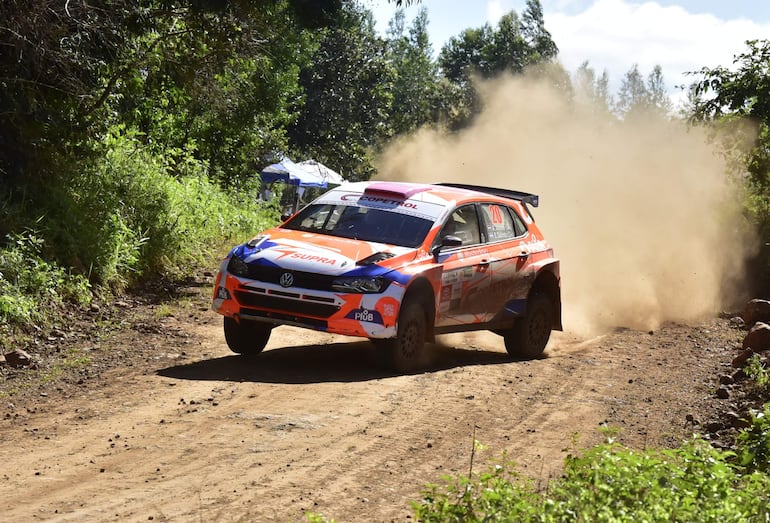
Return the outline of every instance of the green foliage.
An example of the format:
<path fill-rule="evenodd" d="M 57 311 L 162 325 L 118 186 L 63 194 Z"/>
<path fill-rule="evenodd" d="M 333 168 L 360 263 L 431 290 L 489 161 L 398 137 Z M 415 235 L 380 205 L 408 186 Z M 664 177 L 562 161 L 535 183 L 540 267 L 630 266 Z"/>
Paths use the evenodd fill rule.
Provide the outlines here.
<path fill-rule="evenodd" d="M 770 404 L 766 404 L 763 410 L 754 414 L 751 421 L 751 425 L 740 433 L 737 442 L 740 448 L 739 455 L 741 465 L 745 467 L 750 471 L 761 471 L 766 474 L 770 473 Z M 768 374 L 765 374 L 765 380 Z"/>
<path fill-rule="evenodd" d="M 310 35 L 294 22 L 289 1 L 275 1 L 260 9 L 243 4 L 231 10 L 199 12 L 183 9 L 164 17 L 150 16 L 152 29 L 132 39 L 121 62 L 141 63 L 143 67 L 131 67 L 122 73 L 122 78 L 109 102 L 120 122 L 140 131 L 143 142 L 160 154 L 172 150 L 182 151 L 208 164 L 210 177 L 226 184 L 233 184 L 257 171 L 266 157 L 287 147 L 286 129 L 296 118 L 296 109 L 300 107 L 301 93 L 298 84 L 299 67 L 306 63 L 313 47 Z"/>
<path fill-rule="evenodd" d="M 563 522 L 567 521 L 614 522 L 683 522 L 766 521 L 770 518 L 769 501 L 770 476 L 755 472 L 747 472 L 734 465 L 734 454 L 713 449 L 708 443 L 696 438 L 673 450 L 638 452 L 626 449 L 610 441 L 587 450 L 580 455 L 567 457 L 563 476 L 552 484 L 546 493 L 537 493 L 530 484 L 518 477 L 508 461 L 474 478 L 460 477 L 442 487 L 431 485 L 424 491 L 422 501 L 414 504 L 415 514 L 420 521 L 461 522 L 499 521 L 504 522 Z"/>
<path fill-rule="evenodd" d="M 481 473 L 471 476 L 460 476 L 456 478 L 444 477 L 447 484 L 443 486 L 431 484 L 422 492 L 423 500 L 412 505 L 417 520 L 426 523 L 501 521 L 523 521 L 534 515 L 538 505 L 536 495 L 528 484 L 519 477 L 515 471 L 512 463 L 504 460 L 502 465 L 496 465 Z"/>
<path fill-rule="evenodd" d="M 667 95 L 661 67 L 657 64 L 648 76 L 646 83 L 637 65 L 635 65 L 625 74 L 618 96 L 618 100 L 615 106 L 615 110 L 618 114 L 626 119 L 637 117 L 664 116 L 671 110 L 672 105 Z"/>
<path fill-rule="evenodd" d="M 13 330 L 31 324 L 44 327 L 56 317 L 61 305 L 67 302 L 83 305 L 90 302 L 91 294 L 89 283 L 81 276 L 72 275 L 65 270 L 43 259 L 44 241 L 35 231 L 28 230 L 22 233 L 8 235 L 4 244 L 0 249 L 0 333 L 7 334 Z"/>
<path fill-rule="evenodd" d="M 307 109 L 301 113 L 296 123 L 289 131 L 293 147 L 329 165 L 349 180 L 368 180 L 374 172 L 372 162 L 375 150 L 392 134 L 389 118 L 393 96 L 392 89 L 395 71 L 387 62 L 385 42 L 376 35 L 371 14 L 353 2 L 347 2 L 335 25 L 320 32 L 318 47 L 309 64 L 300 71 L 300 84 L 305 94 L 304 104 Z"/>
<path fill-rule="evenodd" d="M 3 5 L 4 24 L 0 31 L 0 120 L 3 146 L 0 150 L 0 185 L 22 186 L 31 178 L 56 178 L 60 174 L 55 161 L 66 146 L 82 155 L 91 150 L 87 143 L 118 123 L 140 130 L 147 146 L 184 150 L 210 165 L 210 175 L 223 180 L 252 174 L 265 156 L 286 147 L 285 127 L 297 117 L 288 107 L 301 107 L 296 75 L 313 47 L 307 26 L 319 27 L 334 17 L 341 7 L 341 1 L 272 0 L 264 2 L 242 2 L 154 0 L 139 3 L 126 0 L 51 3 L 43 0 L 10 0 Z"/>
<path fill-rule="evenodd" d="M 388 34 L 388 54 L 396 74 L 393 89 L 393 104 L 391 110 L 391 120 L 394 134 L 407 134 L 426 124 L 437 122 L 440 116 L 438 101 L 438 68 L 433 58 L 428 33 L 428 14 L 426 8 L 421 8 L 406 35 L 403 10 L 398 10 L 390 23 Z"/>
<path fill-rule="evenodd" d="M 756 224 L 760 234 L 762 250 L 760 257 L 765 287 L 770 287 L 770 250 L 768 243 L 770 232 L 770 40 L 755 40 L 746 42 L 748 50 L 735 58 L 733 67 L 702 68 L 698 73 L 702 78 L 691 86 L 691 102 L 690 119 L 694 122 L 714 122 L 722 151 L 736 174 L 747 182 L 748 193 L 746 208 Z"/>
<path fill-rule="evenodd" d="M 521 74 L 530 67 L 551 62 L 559 52 L 549 33 L 545 28 L 542 9 L 539 0 L 528 0 L 522 18 L 514 10 L 500 18 L 496 29 L 487 24 L 479 28 L 468 28 L 458 36 L 450 38 L 441 51 L 438 61 L 443 76 L 463 92 L 447 114 L 447 120 L 450 127 L 456 129 L 467 125 L 472 117 L 481 110 L 481 101 L 472 84 L 474 74 L 484 78 L 490 78 L 505 73 Z"/>
<path fill-rule="evenodd" d="M 320 514 L 309 512 L 306 514 L 306 518 L 309 523 L 336 523 L 336 520 L 327 518 Z"/>
<path fill-rule="evenodd" d="M 695 439 L 674 450 L 637 452 L 609 443 L 587 450 L 583 455 L 566 460 L 564 477 L 549 494 L 544 506 L 547 521 L 561 521 L 566 519 L 582 521 L 741 521 L 768 516 L 766 505 L 769 497 L 765 491 L 770 482 L 767 477 L 743 476 L 730 464 L 732 455 L 712 448 L 707 442 Z"/>
<path fill-rule="evenodd" d="M 755 354 L 748 360 L 744 370 L 749 377 L 753 380 L 759 394 L 765 398 L 770 399 L 770 369 L 763 363 L 763 359 L 758 355 Z"/>
<path fill-rule="evenodd" d="M 269 207 L 261 207 L 257 200 L 257 183 L 236 198 L 231 196 L 207 180 L 204 164 L 188 156 L 160 156 L 147 150 L 134 134 L 118 128 L 105 137 L 101 158 L 82 172 L 71 175 L 62 186 L 53 187 L 53 200 L 60 205 L 47 222 L 50 233 L 71 257 L 66 261 L 99 283 L 119 288 L 144 275 L 174 272 L 193 262 L 200 261 L 208 252 L 206 246 L 215 246 L 225 238 L 245 229 L 258 230 L 276 219 L 275 210 Z"/>
<path fill-rule="evenodd" d="M 598 78 L 594 69 L 590 67 L 588 61 L 583 62 L 574 75 L 573 82 L 575 97 L 577 101 L 602 114 L 609 114 L 613 103 L 612 97 L 609 93 L 609 77 L 606 69 Z"/>

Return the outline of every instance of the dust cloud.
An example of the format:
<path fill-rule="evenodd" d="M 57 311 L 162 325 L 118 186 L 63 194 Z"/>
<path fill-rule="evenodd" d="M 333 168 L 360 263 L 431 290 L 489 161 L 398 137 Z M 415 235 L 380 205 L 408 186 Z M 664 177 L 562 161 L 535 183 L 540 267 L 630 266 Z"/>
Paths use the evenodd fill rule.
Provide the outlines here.
<path fill-rule="evenodd" d="M 718 312 L 740 289 L 745 259 L 754 243 L 739 213 L 741 194 L 726 174 L 726 165 L 706 138 L 705 131 L 659 117 L 640 117 L 622 122 L 588 105 L 572 102 L 542 80 L 508 78 L 480 85 L 485 108 L 472 127 L 456 134 L 425 130 L 388 148 L 379 163 L 379 179 L 425 182 L 459 182 L 513 189 L 540 194 L 540 208 L 534 209 L 535 219 L 561 260 L 564 330 L 583 336 L 600 334 L 616 326 L 650 331 L 666 321 L 689 323 Z"/>

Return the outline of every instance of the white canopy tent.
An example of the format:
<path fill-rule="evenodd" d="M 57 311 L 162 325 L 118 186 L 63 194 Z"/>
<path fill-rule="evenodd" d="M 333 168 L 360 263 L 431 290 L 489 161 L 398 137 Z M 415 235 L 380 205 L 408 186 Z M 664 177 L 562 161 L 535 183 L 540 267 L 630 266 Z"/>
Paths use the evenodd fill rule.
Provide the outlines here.
<path fill-rule="evenodd" d="M 333 185 L 339 185 L 345 182 L 345 179 L 338 173 L 321 163 L 313 159 L 309 159 L 298 163 L 297 165 L 311 173 L 320 177 L 325 183 Z"/>

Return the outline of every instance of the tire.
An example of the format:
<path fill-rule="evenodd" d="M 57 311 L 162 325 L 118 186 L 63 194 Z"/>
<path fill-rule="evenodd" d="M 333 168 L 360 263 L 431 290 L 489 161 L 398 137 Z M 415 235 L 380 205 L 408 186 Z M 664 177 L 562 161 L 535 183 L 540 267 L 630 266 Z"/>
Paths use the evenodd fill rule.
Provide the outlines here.
<path fill-rule="evenodd" d="M 224 333 L 227 344 L 231 351 L 235 353 L 247 356 L 257 355 L 262 352 L 269 340 L 272 328 L 272 326 L 262 323 L 246 320 L 239 323 L 232 318 L 224 317 Z"/>
<path fill-rule="evenodd" d="M 390 367 L 397 372 L 406 373 L 420 369 L 427 364 L 426 336 L 427 324 L 426 312 L 423 304 L 419 302 L 405 304 L 399 316 L 397 333 L 396 338 L 376 340 L 372 340 L 377 350 L 385 356 Z"/>
<path fill-rule="evenodd" d="M 527 315 L 517 320 L 513 328 L 504 333 L 504 339 L 506 350 L 510 356 L 519 359 L 533 359 L 541 357 L 549 340 L 553 322 L 553 313 L 550 301 L 544 294 L 536 293 L 530 297 L 527 306 Z"/>

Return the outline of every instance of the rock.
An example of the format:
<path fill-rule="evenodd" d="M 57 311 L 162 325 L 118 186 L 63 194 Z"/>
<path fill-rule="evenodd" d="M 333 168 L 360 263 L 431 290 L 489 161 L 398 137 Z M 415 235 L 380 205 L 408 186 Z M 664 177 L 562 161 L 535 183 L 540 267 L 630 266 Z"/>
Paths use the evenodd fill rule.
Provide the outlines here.
<path fill-rule="evenodd" d="M 745 328 L 746 324 L 746 323 L 743 318 L 739 316 L 736 316 L 729 319 L 731 326 L 738 328 Z"/>
<path fill-rule="evenodd" d="M 770 301 L 759 299 L 753 299 L 748 302 L 744 308 L 743 317 L 746 326 L 750 327 L 758 321 L 770 321 Z"/>
<path fill-rule="evenodd" d="M 735 381 L 732 375 L 728 375 L 724 374 L 719 376 L 719 380 L 720 384 L 725 385 L 729 385 L 734 383 Z"/>
<path fill-rule="evenodd" d="M 750 426 L 750 422 L 738 414 L 734 411 L 730 411 L 725 414 L 725 416 L 731 427 L 738 429 L 746 428 Z"/>
<path fill-rule="evenodd" d="M 756 353 L 750 348 L 746 348 L 741 351 L 737 356 L 735 356 L 731 362 L 732 368 L 740 368 L 744 367 L 748 359 Z M 735 376 L 732 377 L 735 379 Z"/>
<path fill-rule="evenodd" d="M 758 352 L 770 349 L 770 325 L 763 322 L 757 322 L 750 330 L 743 340 L 743 348 L 752 348 L 756 352 Z"/>
<path fill-rule="evenodd" d="M 10 366 L 14 368 L 19 368 L 32 366 L 34 363 L 33 359 L 28 353 L 21 349 L 17 349 L 4 355 L 6 363 Z"/>
<path fill-rule="evenodd" d="M 737 383 L 743 381 L 748 378 L 748 376 L 743 368 L 739 368 L 732 374 L 732 378 L 735 383 Z"/>
<path fill-rule="evenodd" d="M 721 399 L 729 399 L 730 395 L 729 389 L 725 386 L 723 385 L 718 388 L 716 392 L 716 396 Z"/>
<path fill-rule="evenodd" d="M 709 422 L 705 427 L 706 431 L 712 434 L 716 433 L 724 428 L 722 423 L 718 422 Z"/>

